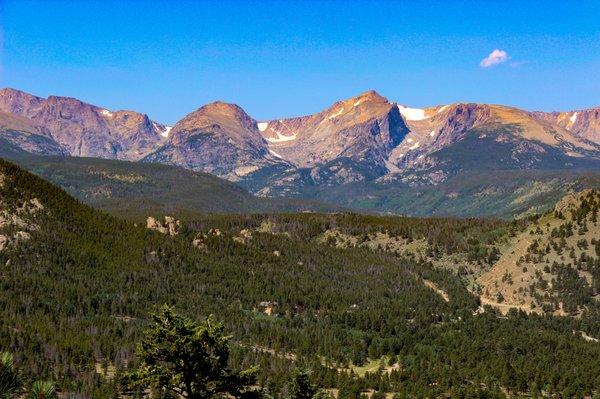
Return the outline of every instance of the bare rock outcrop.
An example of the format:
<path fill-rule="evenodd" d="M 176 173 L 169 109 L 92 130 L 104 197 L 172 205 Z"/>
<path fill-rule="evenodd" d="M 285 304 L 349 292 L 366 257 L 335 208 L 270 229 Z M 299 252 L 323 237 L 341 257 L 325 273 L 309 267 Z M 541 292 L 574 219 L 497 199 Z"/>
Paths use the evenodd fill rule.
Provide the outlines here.
<path fill-rule="evenodd" d="M 36 230 L 40 227 L 36 223 L 35 216 L 45 208 L 37 198 L 26 201 L 17 206 L 8 206 L 2 199 L 0 194 L 0 251 L 4 250 L 10 245 L 29 240 L 31 237 L 31 232 Z M 0 190 L 4 187 L 5 178 L 3 174 L 0 174 Z"/>
<path fill-rule="evenodd" d="M 174 236 L 179 234 L 181 227 L 181 222 L 174 218 L 169 216 L 165 216 L 163 222 L 152 217 L 148 217 L 146 225 L 148 229 L 154 230 L 167 235 Z"/>
<path fill-rule="evenodd" d="M 242 229 L 239 233 L 238 235 L 233 237 L 233 240 L 240 243 L 245 244 L 251 240 L 253 236 L 251 230 L 247 229 Z"/>
<path fill-rule="evenodd" d="M 221 230 L 216 228 L 212 228 L 206 233 L 198 233 L 192 242 L 193 246 L 199 249 L 206 250 L 207 248 L 206 240 L 210 237 L 221 237 L 223 234 Z"/>

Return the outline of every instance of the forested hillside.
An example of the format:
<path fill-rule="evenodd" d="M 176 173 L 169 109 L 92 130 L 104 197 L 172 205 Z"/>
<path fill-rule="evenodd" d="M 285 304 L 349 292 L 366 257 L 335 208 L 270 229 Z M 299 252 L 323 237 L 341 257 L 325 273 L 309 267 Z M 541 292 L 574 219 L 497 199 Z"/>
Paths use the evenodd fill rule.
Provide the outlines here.
<path fill-rule="evenodd" d="M 140 361 L 133 353 L 151 311 L 164 304 L 173 305 L 179 311 L 197 321 L 212 313 L 234 337 L 231 368 L 240 370 L 259 363 L 259 384 L 269 396 L 285 397 L 290 374 L 298 365 L 311 369 L 311 380 L 341 398 L 356 398 L 362 393 L 377 393 L 405 397 L 504 397 L 511 395 L 582 397 L 599 393 L 600 374 L 600 319 L 593 313 L 574 318 L 511 311 L 505 316 L 481 302 L 468 288 L 468 278 L 443 264 L 457 257 L 465 260 L 470 268 L 487 267 L 495 262 L 497 251 L 510 236 L 522 233 L 530 222 L 443 218 L 431 219 L 318 214 L 205 216 L 172 230 L 174 235 L 162 234 L 89 208 L 45 181 L 5 161 L 0 161 L 0 349 L 14 354 L 16 364 L 28 381 L 42 378 L 57 381 L 60 393 L 81 397 L 105 398 L 117 396 L 121 390 L 120 377 Z"/>
<path fill-rule="evenodd" d="M 205 213 L 246 212 L 299 212 L 308 210 L 326 212 L 343 208 L 310 201 L 279 198 L 268 199 L 256 197 L 235 184 L 207 173 L 195 172 L 178 167 L 156 164 L 149 164 L 94 158 L 76 157 L 43 156 L 26 153 L 0 137 L 0 157 L 7 159 L 63 188 L 70 194 L 89 205 L 129 219 L 144 219 L 149 213 L 167 213 L 190 217 Z"/>

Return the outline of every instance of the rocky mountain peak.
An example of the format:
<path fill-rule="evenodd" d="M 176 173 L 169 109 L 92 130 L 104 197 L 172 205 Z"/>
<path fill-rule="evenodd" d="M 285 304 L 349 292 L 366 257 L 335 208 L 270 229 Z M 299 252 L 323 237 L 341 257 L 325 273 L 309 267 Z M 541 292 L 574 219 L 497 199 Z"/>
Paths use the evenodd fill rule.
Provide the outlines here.
<path fill-rule="evenodd" d="M 388 99 L 380 95 L 375 90 L 371 90 L 349 99 L 336 102 L 332 106 L 318 114 L 315 116 L 331 120 L 332 119 L 347 119 L 352 118 L 356 121 L 360 120 L 364 120 L 375 114 L 387 111 L 392 105 L 388 100 Z"/>
<path fill-rule="evenodd" d="M 173 126 L 166 143 L 145 159 L 149 161 L 179 165 L 229 178 L 235 180 L 250 173 L 271 162 L 266 143 L 259 130 L 256 121 L 252 118 L 238 105 L 218 101 L 206 105 L 189 114 Z"/>
<path fill-rule="evenodd" d="M 359 95 L 348 100 L 346 101 L 356 100 L 360 100 L 378 102 L 382 102 L 389 103 L 388 99 L 385 97 L 380 95 L 377 91 L 373 90 L 369 90 L 364 92 Z"/>
<path fill-rule="evenodd" d="M 199 108 L 198 111 L 209 112 L 224 113 L 232 115 L 238 115 L 240 114 L 247 115 L 243 109 L 239 105 L 222 101 L 215 101 L 205 105 Z"/>
<path fill-rule="evenodd" d="M 385 163 L 390 151 L 402 141 L 408 130 L 395 104 L 389 102 L 386 98 L 371 90 L 346 100 L 339 101 L 323 111 L 309 116 L 276 120 L 259 124 L 259 129 L 269 144 L 269 151 L 285 161 L 302 168 L 311 168 L 310 178 L 320 184 L 337 184 L 341 182 L 358 181 L 370 176 L 380 175 L 386 171 Z"/>
<path fill-rule="evenodd" d="M 10 88 L 5 88 L 0 91 L 0 109 L 3 111 L 25 116 L 29 110 L 38 106 L 44 101 L 43 99 L 25 92 Z"/>
<path fill-rule="evenodd" d="M 174 126 L 173 131 L 175 135 L 176 131 L 204 128 L 211 129 L 218 126 L 222 129 L 232 129 L 237 130 L 241 129 L 251 131 L 258 134 L 258 130 L 256 126 L 256 121 L 247 114 L 242 108 L 237 105 L 218 101 L 203 106 L 186 116 Z"/>

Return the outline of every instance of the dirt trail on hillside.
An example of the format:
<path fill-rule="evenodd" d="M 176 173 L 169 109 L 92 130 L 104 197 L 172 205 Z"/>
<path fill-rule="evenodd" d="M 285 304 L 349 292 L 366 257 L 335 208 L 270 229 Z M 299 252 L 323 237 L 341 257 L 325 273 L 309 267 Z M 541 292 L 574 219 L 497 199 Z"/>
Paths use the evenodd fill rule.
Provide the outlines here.
<path fill-rule="evenodd" d="M 438 286 L 438 285 L 431 281 L 424 279 L 423 278 L 423 283 L 428 287 L 434 291 L 444 299 L 444 301 L 449 302 L 450 300 L 448 294 Z"/>
<path fill-rule="evenodd" d="M 493 307 L 500 311 L 501 315 L 506 315 L 511 308 L 516 308 L 522 310 L 528 314 L 532 313 L 532 309 L 528 304 L 515 305 L 504 303 L 500 303 L 485 297 L 481 295 L 480 300 L 482 305 L 488 305 Z"/>

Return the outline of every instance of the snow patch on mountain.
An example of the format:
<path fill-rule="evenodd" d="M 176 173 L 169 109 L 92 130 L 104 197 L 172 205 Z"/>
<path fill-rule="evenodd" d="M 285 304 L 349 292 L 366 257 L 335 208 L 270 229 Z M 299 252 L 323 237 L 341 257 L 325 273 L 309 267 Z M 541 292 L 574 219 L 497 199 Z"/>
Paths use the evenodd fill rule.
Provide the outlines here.
<path fill-rule="evenodd" d="M 165 130 L 160 133 L 162 137 L 168 138 L 169 136 L 169 134 L 172 128 L 172 126 L 165 126 Z"/>
<path fill-rule="evenodd" d="M 574 124 L 576 121 L 578 113 L 576 111 L 569 119 L 571 124 Z"/>
<path fill-rule="evenodd" d="M 278 158 L 283 159 L 283 157 L 281 155 L 270 149 L 269 148 L 269 152 L 273 155 Z"/>
<path fill-rule="evenodd" d="M 426 119 L 429 118 L 425 115 L 425 111 L 424 109 L 412 108 L 403 106 L 398 104 L 397 106 L 399 110 L 403 117 L 407 120 L 414 121 Z"/>
<path fill-rule="evenodd" d="M 113 115 L 113 113 L 106 109 L 103 109 L 101 112 L 101 114 L 105 116 L 112 117 Z"/>
<path fill-rule="evenodd" d="M 418 148 L 420 146 L 420 142 L 418 140 L 413 146 L 409 147 L 409 150 L 413 150 Z"/>
<path fill-rule="evenodd" d="M 277 136 L 276 138 L 272 138 L 268 137 L 265 139 L 271 143 L 277 143 L 291 141 L 295 140 L 297 138 L 297 134 L 294 134 L 290 136 L 283 135 L 282 133 L 272 128 L 270 130 L 274 132 Z"/>
<path fill-rule="evenodd" d="M 267 129 L 269 122 L 259 122 L 258 121 L 257 126 L 259 130 L 259 131 L 263 132 Z"/>
<path fill-rule="evenodd" d="M 334 114 L 329 116 L 328 119 L 333 119 L 344 113 L 344 108 L 342 107 L 339 111 Z"/>
<path fill-rule="evenodd" d="M 166 126 L 162 127 L 155 122 L 152 122 L 152 124 L 155 130 L 163 137 L 168 138 L 170 132 L 172 128 L 172 126 Z"/>
<path fill-rule="evenodd" d="M 359 105 L 366 100 L 364 98 L 360 98 L 360 99 L 356 101 L 353 105 L 353 107 L 357 107 Z"/>

